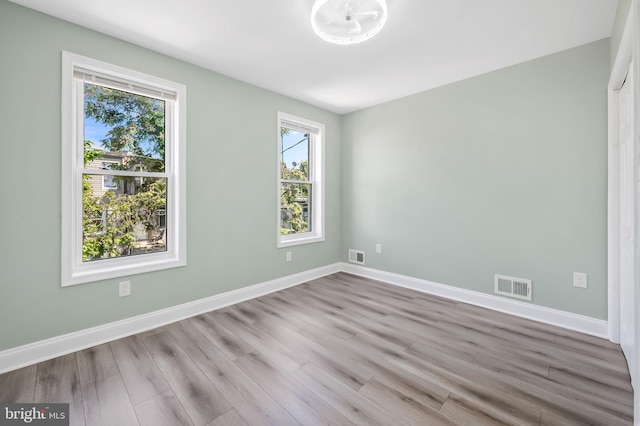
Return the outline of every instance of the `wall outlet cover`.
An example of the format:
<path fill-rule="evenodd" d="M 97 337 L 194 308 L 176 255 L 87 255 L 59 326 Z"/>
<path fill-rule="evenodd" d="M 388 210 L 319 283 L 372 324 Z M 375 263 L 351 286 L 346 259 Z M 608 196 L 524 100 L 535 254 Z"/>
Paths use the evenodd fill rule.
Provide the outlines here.
<path fill-rule="evenodd" d="M 574 287 L 583 288 L 587 288 L 588 282 L 588 278 L 586 273 L 584 273 L 574 272 L 573 277 L 573 285 Z"/>
<path fill-rule="evenodd" d="M 127 280 L 119 283 L 119 297 L 123 297 L 128 296 L 131 294 L 131 282 Z"/>

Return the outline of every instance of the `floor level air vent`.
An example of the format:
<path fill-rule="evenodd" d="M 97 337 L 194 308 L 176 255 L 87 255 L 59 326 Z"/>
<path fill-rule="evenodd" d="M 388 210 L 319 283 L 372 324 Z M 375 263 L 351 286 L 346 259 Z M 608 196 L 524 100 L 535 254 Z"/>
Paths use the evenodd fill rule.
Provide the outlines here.
<path fill-rule="evenodd" d="M 349 251 L 349 262 L 364 265 L 365 263 L 365 255 L 364 251 L 360 251 L 351 249 Z"/>
<path fill-rule="evenodd" d="M 494 275 L 495 293 L 498 294 L 520 299 L 531 301 L 531 294 L 532 284 L 531 280 L 516 278 L 497 274 Z"/>

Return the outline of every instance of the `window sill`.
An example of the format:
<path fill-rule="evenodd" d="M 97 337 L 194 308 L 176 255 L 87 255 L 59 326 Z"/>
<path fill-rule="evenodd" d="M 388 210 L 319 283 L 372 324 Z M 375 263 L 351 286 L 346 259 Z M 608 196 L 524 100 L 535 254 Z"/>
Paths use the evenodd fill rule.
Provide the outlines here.
<path fill-rule="evenodd" d="M 144 254 L 144 260 L 137 256 L 130 257 L 99 260 L 89 262 L 85 262 L 75 267 L 73 271 L 63 275 L 62 280 L 62 287 L 86 283 L 144 273 L 158 271 L 178 267 L 186 266 L 186 260 L 184 256 L 179 256 L 172 253 L 159 253 L 157 254 Z"/>
<path fill-rule="evenodd" d="M 280 248 L 313 243 L 324 241 L 325 239 L 323 235 L 307 234 L 300 234 L 298 235 L 290 235 L 282 236 L 279 238 L 277 247 Z"/>

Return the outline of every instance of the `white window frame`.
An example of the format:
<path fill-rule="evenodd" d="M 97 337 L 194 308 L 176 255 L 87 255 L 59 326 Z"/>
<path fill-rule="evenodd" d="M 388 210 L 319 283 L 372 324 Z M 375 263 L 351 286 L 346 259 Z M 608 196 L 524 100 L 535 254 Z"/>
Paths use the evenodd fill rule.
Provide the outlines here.
<path fill-rule="evenodd" d="M 277 115 L 277 213 L 277 247 L 282 248 L 297 245 L 319 242 L 325 240 L 324 231 L 325 227 L 324 158 L 324 144 L 325 128 L 324 124 L 316 122 L 279 111 Z M 310 232 L 284 235 L 281 234 L 281 187 L 282 183 L 280 167 L 282 147 L 281 130 L 282 126 L 310 134 L 309 141 L 309 181 L 311 188 L 310 202 L 311 206 L 311 215 Z"/>
<path fill-rule="evenodd" d="M 113 184 L 113 186 L 109 186 L 105 185 L 105 181 L 108 176 L 114 176 L 112 175 L 102 175 L 102 189 L 105 190 L 111 190 L 109 191 L 117 190 L 119 189 L 116 181 L 112 180 Z M 102 161 L 102 165 L 101 169 L 104 170 L 110 170 L 109 168 L 105 168 L 104 165 L 107 164 L 119 164 L 119 163 L 111 161 Z"/>
<path fill-rule="evenodd" d="M 72 53 L 62 51 L 62 129 L 61 133 L 62 153 L 62 230 L 61 283 L 62 287 L 177 267 L 186 266 L 186 85 L 170 81 Z M 73 74 L 79 70 L 86 71 L 90 79 L 115 82 L 115 88 L 147 96 L 154 96 L 164 100 L 167 111 L 165 135 L 165 173 L 146 173 L 150 177 L 167 178 L 167 251 L 83 262 L 82 257 L 82 175 L 90 169 L 84 169 L 84 82 Z M 90 174 L 133 176 L 140 174 L 135 172 L 91 169 Z"/>

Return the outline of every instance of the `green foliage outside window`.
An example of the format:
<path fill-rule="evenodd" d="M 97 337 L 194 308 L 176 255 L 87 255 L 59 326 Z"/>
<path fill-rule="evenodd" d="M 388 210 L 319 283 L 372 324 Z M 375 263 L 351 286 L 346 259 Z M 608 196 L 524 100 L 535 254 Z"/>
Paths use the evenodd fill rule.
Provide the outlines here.
<path fill-rule="evenodd" d="M 280 190 L 281 206 L 281 234 L 285 235 L 305 232 L 309 232 L 309 188 L 310 184 L 302 183 L 282 182 Z M 281 162 L 281 179 L 286 180 L 307 181 L 308 171 L 308 160 L 303 160 L 298 167 L 287 167 L 285 162 Z"/>
<path fill-rule="evenodd" d="M 165 153 L 165 102 L 160 100 L 98 85 L 85 83 L 85 116 L 105 125 L 109 129 L 105 139 L 98 141 L 108 150 L 114 152 L 131 152 L 140 158 L 159 159 L 164 163 Z M 155 169 L 146 171 L 163 171 Z"/>
<path fill-rule="evenodd" d="M 92 179 L 101 175 L 84 174 L 82 179 L 83 231 L 82 260 L 86 261 L 160 251 L 166 251 L 164 224 L 159 218 L 166 208 L 166 179 L 140 176 L 114 176 L 113 180 L 122 191 L 106 191 L 101 197 L 94 194 Z M 85 117 L 93 119 L 109 129 L 105 139 L 98 141 L 104 150 L 95 148 L 95 143 L 84 141 L 84 162 L 85 168 L 93 161 L 101 158 L 106 151 L 122 154 L 122 164 L 112 166 L 112 170 L 124 170 L 164 172 L 165 123 L 164 101 L 91 84 L 85 84 Z"/>

